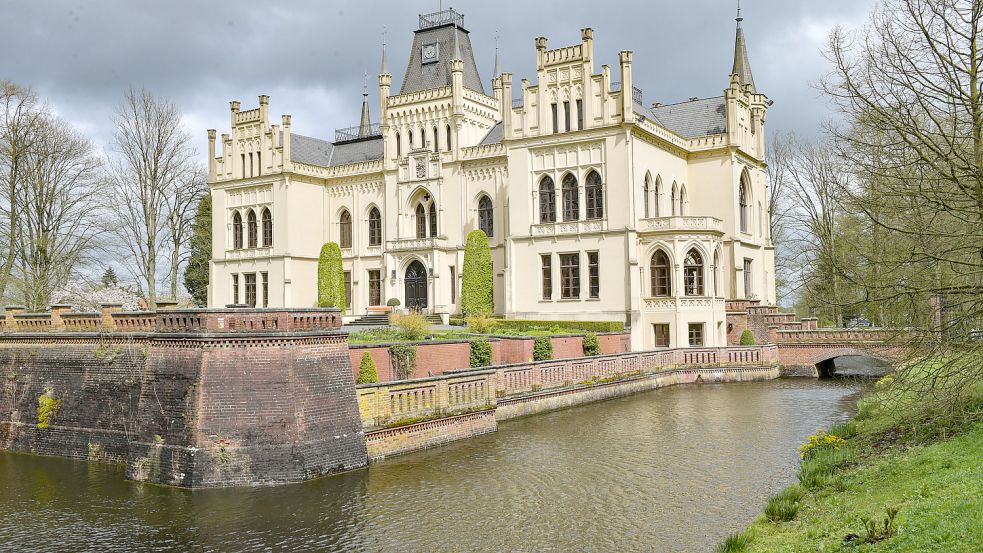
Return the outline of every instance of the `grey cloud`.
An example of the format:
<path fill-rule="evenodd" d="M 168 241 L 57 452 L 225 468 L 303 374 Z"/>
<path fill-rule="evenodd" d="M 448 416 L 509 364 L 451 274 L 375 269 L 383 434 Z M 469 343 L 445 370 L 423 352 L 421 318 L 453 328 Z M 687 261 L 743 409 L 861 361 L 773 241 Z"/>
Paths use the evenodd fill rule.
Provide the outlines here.
<path fill-rule="evenodd" d="M 203 151 L 205 127 L 228 130 L 228 100 L 241 99 L 246 107 L 255 104 L 257 94 L 272 94 L 272 113 L 291 113 L 297 132 L 331 138 L 333 128 L 357 124 L 364 72 L 368 72 L 369 92 L 373 116 L 377 115 L 377 84 L 383 27 L 387 29 L 390 68 L 398 90 L 418 14 L 436 10 L 438 3 L 369 0 L 268 2 L 243 1 L 91 2 L 7 0 L 0 29 L 8 44 L 17 46 L 0 57 L 0 77 L 35 86 L 64 117 L 80 126 L 102 145 L 109 143 L 112 109 L 127 86 L 144 87 L 173 99 L 186 115 Z M 454 7 L 464 13 L 483 78 L 487 84 L 492 70 L 496 30 L 500 33 L 501 68 L 519 77 L 535 78 L 533 37 L 548 36 L 551 47 L 579 43 L 579 28 L 590 26 L 595 30 L 597 71 L 604 62 L 616 68 L 618 50 L 633 49 L 636 85 L 645 90 L 646 101 L 670 102 L 719 94 L 726 85 L 733 57 L 735 3 L 725 0 L 635 2 L 621 1 L 508 2 L 457 2 Z M 780 0 L 745 0 L 744 14 L 749 53 L 757 87 L 777 103 L 768 117 L 770 128 L 813 133 L 822 119 L 830 116 L 825 103 L 807 83 L 828 70 L 819 51 L 825 32 L 835 24 L 861 25 L 874 0 L 829 0 L 822 3 Z"/>

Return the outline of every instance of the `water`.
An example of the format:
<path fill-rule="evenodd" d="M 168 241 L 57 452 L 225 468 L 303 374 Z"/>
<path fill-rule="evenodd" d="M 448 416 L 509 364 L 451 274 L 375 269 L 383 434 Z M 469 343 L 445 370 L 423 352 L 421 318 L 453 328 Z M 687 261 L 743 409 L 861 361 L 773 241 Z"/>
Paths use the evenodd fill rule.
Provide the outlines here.
<path fill-rule="evenodd" d="M 784 379 L 773 382 L 674 387 L 501 424 L 497 433 L 394 459 L 361 470 L 302 484 L 269 488 L 188 491 L 127 482 L 119 467 L 7 453 L 0 454 L 0 550 L 203 551 L 247 550 L 398 551 L 705 551 L 759 514 L 768 496 L 795 479 L 798 445 L 816 429 L 849 418 L 862 383 L 839 380 Z"/>

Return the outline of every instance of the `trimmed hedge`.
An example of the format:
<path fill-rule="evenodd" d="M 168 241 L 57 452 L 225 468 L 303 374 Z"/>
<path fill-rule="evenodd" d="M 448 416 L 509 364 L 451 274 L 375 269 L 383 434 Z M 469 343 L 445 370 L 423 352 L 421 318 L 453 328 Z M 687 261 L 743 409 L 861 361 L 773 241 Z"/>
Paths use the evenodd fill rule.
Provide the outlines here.
<path fill-rule="evenodd" d="M 749 329 L 745 329 L 741 335 L 740 340 L 740 346 L 750 346 L 755 345 L 755 338 L 753 332 Z"/>
<path fill-rule="evenodd" d="M 344 313 L 346 302 L 343 267 L 340 246 L 334 242 L 328 242 L 322 247 L 318 264 L 318 307 L 334 307 L 342 309 L 342 313 Z"/>
<path fill-rule="evenodd" d="M 596 333 L 588 331 L 583 335 L 583 354 L 586 356 L 594 356 L 600 354 L 600 344 Z"/>
<path fill-rule="evenodd" d="M 545 320 L 530 320 L 502 319 L 497 322 L 496 329 L 505 330 L 505 329 L 517 331 L 542 330 L 549 330 L 553 329 L 577 331 L 608 332 L 624 332 L 624 323 L 616 321 L 579 321 L 561 320 L 557 321 Z"/>
<path fill-rule="evenodd" d="M 534 361 L 544 361 L 551 360 L 553 357 L 552 339 L 548 336 L 541 336 L 534 339 L 533 356 Z"/>
<path fill-rule="evenodd" d="M 474 230 L 468 234 L 465 249 L 462 276 L 461 307 L 465 315 L 490 314 L 494 312 L 493 269 L 492 258 L 487 236 L 482 230 Z"/>
<path fill-rule="evenodd" d="M 377 367 L 372 357 L 368 352 L 364 352 L 360 362 L 358 375 L 356 380 L 356 384 L 366 384 L 379 382 L 378 381 Z"/>
<path fill-rule="evenodd" d="M 470 342 L 470 367 L 474 368 L 479 367 L 490 366 L 492 363 L 492 344 L 487 340 L 482 339 L 480 340 L 474 340 Z"/>

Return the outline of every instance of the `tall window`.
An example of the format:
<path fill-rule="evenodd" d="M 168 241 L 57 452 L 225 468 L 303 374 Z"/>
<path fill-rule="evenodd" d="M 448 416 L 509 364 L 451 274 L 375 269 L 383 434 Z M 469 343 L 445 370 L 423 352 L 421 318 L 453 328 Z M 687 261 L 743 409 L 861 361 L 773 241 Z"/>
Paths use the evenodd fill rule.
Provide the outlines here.
<path fill-rule="evenodd" d="M 456 267 L 451 266 L 449 267 L 451 286 L 451 303 L 456 305 L 457 301 L 457 288 Z"/>
<path fill-rule="evenodd" d="M 660 205 L 662 201 L 662 185 L 661 176 L 657 175 L 655 183 L 654 194 L 654 202 L 653 217 L 659 217 L 661 210 Z"/>
<path fill-rule="evenodd" d="M 595 171 L 590 171 L 585 182 L 586 208 L 586 219 L 598 219 L 603 218 L 603 186 L 600 175 Z"/>
<path fill-rule="evenodd" d="M 576 99 L 577 119 L 577 130 L 583 130 L 584 126 L 583 101 L 580 99 Z"/>
<path fill-rule="evenodd" d="M 744 298 L 751 298 L 753 293 L 753 283 L 752 260 L 745 258 L 743 261 Z"/>
<path fill-rule="evenodd" d="M 748 232 L 749 224 L 749 206 L 748 189 L 746 179 L 742 176 L 739 192 L 740 227 L 741 232 Z"/>
<path fill-rule="evenodd" d="M 429 211 L 429 221 L 430 237 L 437 237 L 437 211 L 435 202 L 430 204 Z"/>
<path fill-rule="evenodd" d="M 490 237 L 494 235 L 493 220 L 493 206 L 492 202 L 488 196 L 483 195 L 478 202 L 478 215 L 479 229 L 483 231 L 486 235 Z"/>
<path fill-rule="evenodd" d="M 552 254 L 541 254 L 541 269 L 542 299 L 547 300 L 552 300 L 553 294 L 552 271 Z"/>
<path fill-rule="evenodd" d="M 344 271 L 343 274 L 344 285 L 346 301 L 346 308 L 350 311 L 352 308 L 353 303 L 352 292 L 352 275 L 351 271 Z"/>
<path fill-rule="evenodd" d="M 451 129 L 450 125 L 446 125 L 446 149 L 447 151 L 451 151 L 452 147 L 452 140 Z"/>
<path fill-rule="evenodd" d="M 236 274 L 231 275 L 232 279 L 232 304 L 238 304 L 239 298 L 239 276 L 240 275 Z"/>
<path fill-rule="evenodd" d="M 704 323 L 690 323 L 688 326 L 688 339 L 690 347 L 700 347 L 704 346 Z"/>
<path fill-rule="evenodd" d="M 381 300 L 382 295 L 381 292 L 381 270 L 368 270 L 369 282 L 369 306 L 376 306 L 381 305 L 382 301 Z"/>
<path fill-rule="evenodd" d="M 255 308 L 257 303 L 256 287 L 257 283 L 255 273 L 244 274 L 245 288 L 245 304 L 250 307 Z"/>
<path fill-rule="evenodd" d="M 243 246 L 243 239 L 242 218 L 240 212 L 235 212 L 233 216 L 233 249 L 241 249 Z"/>
<path fill-rule="evenodd" d="M 560 254 L 561 284 L 561 298 L 566 299 L 576 299 L 580 297 L 580 257 L 579 253 L 573 253 L 571 254 Z"/>
<path fill-rule="evenodd" d="M 646 175 L 643 186 L 643 195 L 644 217 L 648 218 L 650 215 L 650 203 L 651 183 L 649 175 Z"/>
<path fill-rule="evenodd" d="M 352 248 L 352 222 L 350 213 L 346 210 L 341 213 L 339 222 L 340 236 L 339 244 L 341 248 Z"/>
<path fill-rule="evenodd" d="M 674 182 L 672 187 L 671 196 L 671 215 L 675 216 L 679 215 L 678 198 L 678 185 Z"/>
<path fill-rule="evenodd" d="M 401 137 L 398 131 L 395 135 L 396 155 L 397 157 L 401 157 L 402 146 L 401 141 Z"/>
<path fill-rule="evenodd" d="M 558 118 L 558 106 L 555 102 L 551 104 L 552 114 L 552 128 L 554 133 L 559 133 L 558 123 L 559 119 Z"/>
<path fill-rule="evenodd" d="M 562 184 L 563 208 L 563 217 L 564 221 L 579 220 L 579 198 L 578 183 L 576 177 L 572 174 L 567 174 L 564 178 Z"/>
<path fill-rule="evenodd" d="M 540 223 L 552 223 L 556 221 L 556 202 L 554 181 L 548 176 L 544 176 L 540 182 L 539 193 Z"/>
<path fill-rule="evenodd" d="M 670 345 L 670 332 L 669 334 L 670 324 L 653 324 L 654 336 L 654 343 L 655 347 L 663 347 L 668 348 Z"/>
<path fill-rule="evenodd" d="M 262 304 L 264 308 L 269 307 L 269 277 L 267 272 L 261 273 Z"/>
<path fill-rule="evenodd" d="M 570 131 L 571 119 L 570 101 L 563 101 L 564 117 L 564 131 Z"/>
<path fill-rule="evenodd" d="M 374 207 L 370 209 L 368 221 L 369 246 L 377 246 L 381 245 L 382 232 L 381 225 L 381 212 L 376 208 Z"/>
<path fill-rule="evenodd" d="M 248 248 L 256 248 L 258 236 L 257 221 L 255 210 L 249 210 L 247 217 L 248 239 Z"/>
<path fill-rule="evenodd" d="M 412 130 L 408 130 L 408 151 L 412 151 L 414 147 L 414 134 Z"/>
<path fill-rule="evenodd" d="M 718 297 L 723 296 L 719 287 L 719 271 L 720 267 L 719 258 L 719 253 L 715 251 L 713 259 L 712 277 L 713 295 Z"/>
<path fill-rule="evenodd" d="M 253 153 L 249 153 L 249 174 L 251 178 L 254 174 Z"/>
<path fill-rule="evenodd" d="M 273 243 L 273 225 L 271 212 L 269 208 L 264 208 L 262 216 L 262 224 L 263 246 L 266 247 L 272 247 Z"/>
<path fill-rule="evenodd" d="M 587 252 L 588 259 L 589 279 L 589 297 L 593 299 L 599 298 L 600 281 L 599 274 L 599 252 Z"/>
<path fill-rule="evenodd" d="M 653 297 L 667 297 L 671 295 L 671 268 L 667 254 L 661 250 L 657 250 L 651 258 L 650 267 L 650 292 Z"/>
<path fill-rule="evenodd" d="M 679 209 L 679 215 L 684 216 L 688 214 L 688 199 L 687 194 L 686 187 L 687 186 L 683 185 L 680 190 Z"/>
<path fill-rule="evenodd" d="M 691 249 L 686 256 L 684 260 L 684 290 L 686 296 L 701 296 L 704 294 L 703 261 L 702 256 L 695 249 Z"/>
<path fill-rule="evenodd" d="M 426 218 L 426 209 L 422 203 L 416 207 L 416 230 L 417 238 L 426 238 L 427 227 Z"/>
<path fill-rule="evenodd" d="M 432 130 L 433 132 L 433 136 L 432 149 L 435 153 L 439 151 L 439 146 L 438 131 L 436 126 L 434 126 Z"/>

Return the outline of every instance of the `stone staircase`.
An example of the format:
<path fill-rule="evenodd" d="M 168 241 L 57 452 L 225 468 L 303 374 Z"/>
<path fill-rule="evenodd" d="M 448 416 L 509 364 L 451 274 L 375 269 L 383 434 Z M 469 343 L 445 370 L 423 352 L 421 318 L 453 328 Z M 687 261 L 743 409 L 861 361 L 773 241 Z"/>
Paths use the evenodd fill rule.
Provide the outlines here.
<path fill-rule="evenodd" d="M 384 326 L 389 324 L 388 316 L 388 312 L 369 312 L 369 313 L 349 323 L 348 326 Z M 430 324 L 435 325 L 442 324 L 441 316 L 436 314 L 425 314 L 425 318 Z"/>
<path fill-rule="evenodd" d="M 756 344 L 773 343 L 780 337 L 779 332 L 788 331 L 817 330 L 819 321 L 815 318 L 805 318 L 799 319 L 795 313 L 780 312 L 777 306 L 760 305 L 760 300 L 731 300 L 726 303 L 728 330 L 728 345 L 737 345 L 744 330 L 749 328 L 755 336 Z"/>

